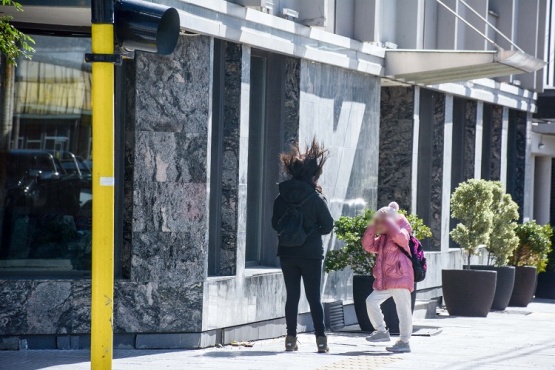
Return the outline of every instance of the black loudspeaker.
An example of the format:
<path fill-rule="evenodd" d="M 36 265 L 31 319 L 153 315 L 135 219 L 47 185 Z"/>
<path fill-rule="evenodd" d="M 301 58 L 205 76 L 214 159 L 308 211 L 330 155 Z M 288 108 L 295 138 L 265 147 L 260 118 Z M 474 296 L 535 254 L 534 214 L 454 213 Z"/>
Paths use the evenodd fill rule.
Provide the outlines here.
<path fill-rule="evenodd" d="M 137 0 L 123 0 L 115 3 L 115 12 L 114 17 L 116 41 L 117 45 L 127 51 L 133 51 L 138 50 L 165 55 L 171 54 L 175 48 L 178 39 L 180 28 L 180 22 L 179 15 L 176 9 L 148 2 Z"/>

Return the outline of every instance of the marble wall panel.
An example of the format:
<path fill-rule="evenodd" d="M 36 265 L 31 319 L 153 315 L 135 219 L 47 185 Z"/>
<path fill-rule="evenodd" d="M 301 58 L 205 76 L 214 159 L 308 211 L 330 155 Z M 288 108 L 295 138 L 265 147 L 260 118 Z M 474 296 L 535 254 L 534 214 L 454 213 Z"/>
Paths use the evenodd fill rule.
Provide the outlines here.
<path fill-rule="evenodd" d="M 71 332 L 72 328 L 71 326 L 72 322 L 71 318 L 72 282 L 48 281 L 41 281 L 36 283 L 33 290 L 26 303 L 28 333 L 33 334 L 40 334 L 44 332 L 55 333 L 66 333 Z"/>
<path fill-rule="evenodd" d="M 150 282 L 139 283 L 126 281 L 118 281 L 115 286 L 114 301 L 114 329 L 115 333 L 130 332 L 194 332 L 200 330 L 202 323 L 202 283 L 197 283 L 190 285 L 184 284 L 178 281 Z"/>
<path fill-rule="evenodd" d="M 204 209 L 206 200 L 206 189 L 205 185 L 198 183 L 173 183 L 151 182 L 149 183 L 137 184 L 134 193 L 134 233 L 151 232 L 180 232 L 189 230 L 195 228 L 203 228 L 206 220 L 206 210 Z"/>
<path fill-rule="evenodd" d="M 285 67 L 284 110 L 284 120 L 283 151 L 289 150 L 289 146 L 293 144 L 299 140 L 299 115 L 300 93 L 300 89 L 299 85 L 300 81 L 300 59 L 285 57 L 284 60 Z"/>
<path fill-rule="evenodd" d="M 122 277 L 128 279 L 131 277 L 131 261 L 133 222 L 133 196 L 135 149 L 135 108 L 136 86 L 136 70 L 134 61 L 126 60 L 123 64 L 125 75 L 125 93 L 126 97 L 125 106 L 126 112 L 124 126 L 125 133 L 124 136 L 124 179 L 123 222 L 122 269 Z"/>
<path fill-rule="evenodd" d="M 136 155 L 135 162 L 134 181 L 139 182 L 182 183 L 201 183 L 206 181 L 206 135 L 179 133 L 139 131 L 135 135 L 135 151 L 141 155 Z"/>
<path fill-rule="evenodd" d="M 393 201 L 397 201 L 402 209 L 410 210 L 411 204 L 411 187 L 413 132 L 414 98 L 414 87 L 381 87 L 380 119 L 379 167 L 378 188 L 378 207 L 382 207 Z"/>
<path fill-rule="evenodd" d="M 71 333 L 73 329 L 72 311 L 72 281 L 49 280 L 45 281 L 41 280 L 32 281 L 2 280 L 0 284 L 0 294 L 2 298 L 0 305 L 0 335 L 37 334 L 60 334 Z"/>
<path fill-rule="evenodd" d="M 7 335 L 29 333 L 27 304 L 33 293 L 36 286 L 35 281 L 25 280 L 20 281 L 14 280 L 0 280 L 0 295 L 3 299 L 0 299 L 0 335 Z"/>
<path fill-rule="evenodd" d="M 0 288 L 3 298 L 0 304 L 0 335 L 43 334 L 80 334 L 90 332 L 90 281 L 54 281 L 1 281 Z M 202 296 L 201 284 L 183 285 L 179 282 L 173 283 L 137 283 L 116 280 L 114 305 L 115 325 L 115 332 L 183 332 L 199 330 L 201 320 Z"/>
<path fill-rule="evenodd" d="M 71 302 L 72 308 L 72 333 L 90 333 L 91 307 L 91 280 L 77 280 L 73 282 L 72 289 L 72 298 Z"/>
<path fill-rule="evenodd" d="M 114 305 L 116 332 L 163 332 L 195 331 L 201 324 L 202 292 L 201 286 L 205 273 L 207 222 L 207 155 L 211 70 L 211 38 L 201 36 L 193 38 L 181 38 L 175 51 L 170 57 L 139 53 L 127 79 L 131 91 L 128 95 L 128 107 L 132 112 L 127 118 L 126 127 L 124 244 L 128 245 L 131 258 L 129 262 L 130 280 L 117 281 Z M 85 302 L 89 287 L 85 284 L 74 288 L 74 293 L 81 303 Z M 87 316 L 87 309 L 80 309 L 75 325 Z M 84 331 L 87 325 L 81 324 Z"/>
<path fill-rule="evenodd" d="M 441 229 L 442 207 L 443 171 L 444 149 L 444 136 L 445 114 L 445 95 L 441 93 L 433 93 L 433 99 L 434 119 L 432 123 L 432 162 L 430 188 L 431 194 L 431 215 L 429 227 L 431 228 L 432 233 L 431 248 L 438 249 L 441 245 Z"/>
<path fill-rule="evenodd" d="M 509 145 L 508 161 L 507 182 L 507 190 L 511 195 L 514 201 L 519 205 L 519 209 L 521 214 L 524 206 L 524 187 L 525 177 L 526 135 L 527 113 L 522 111 L 509 110 L 509 138 L 512 142 Z"/>
<path fill-rule="evenodd" d="M 491 180 L 498 181 L 500 180 L 501 162 L 501 145 L 502 137 L 503 115 L 503 107 L 498 105 L 493 105 L 492 109 L 491 122 L 491 139 L 490 162 L 490 168 Z"/>
<path fill-rule="evenodd" d="M 226 42 L 224 62 L 223 135 L 222 156 L 222 180 L 221 189 L 222 195 L 221 214 L 221 242 L 219 268 L 219 275 L 234 275 L 236 271 L 237 257 L 238 207 L 239 163 L 241 104 L 242 50 L 241 44 Z"/>
<path fill-rule="evenodd" d="M 175 51 L 170 56 L 166 56 L 144 53 L 136 53 L 136 70 L 137 84 L 135 122 L 137 131 L 172 132 L 178 132 L 202 134 L 207 135 L 207 118 L 209 114 L 209 107 L 210 55 L 210 37 L 201 36 L 196 39 L 181 37 Z"/>
<path fill-rule="evenodd" d="M 203 251 L 203 246 L 205 235 L 201 229 L 182 232 L 155 232 L 136 235 L 133 246 L 133 263 L 132 267 L 135 274 L 135 281 L 147 282 L 152 281 L 180 281 L 185 284 L 194 283 L 202 280 L 204 276 Z"/>
<path fill-rule="evenodd" d="M 474 178 L 475 154 L 476 132 L 477 108 L 477 101 L 471 100 L 467 100 L 465 103 L 465 121 L 464 150 L 463 180 Z"/>

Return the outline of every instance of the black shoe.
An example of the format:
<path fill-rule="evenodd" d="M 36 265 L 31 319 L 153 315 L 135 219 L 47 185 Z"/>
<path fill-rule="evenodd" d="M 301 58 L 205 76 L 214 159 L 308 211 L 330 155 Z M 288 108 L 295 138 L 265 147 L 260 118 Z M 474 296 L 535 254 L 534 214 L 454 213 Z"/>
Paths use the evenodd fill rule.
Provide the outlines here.
<path fill-rule="evenodd" d="M 329 348 L 327 342 L 327 337 L 323 336 L 318 336 L 316 339 L 317 346 L 318 350 L 318 353 L 325 353 L 329 352 Z"/>
<path fill-rule="evenodd" d="M 285 339 L 285 350 L 288 351 L 296 351 L 298 350 L 297 339 L 296 337 L 288 335 Z"/>

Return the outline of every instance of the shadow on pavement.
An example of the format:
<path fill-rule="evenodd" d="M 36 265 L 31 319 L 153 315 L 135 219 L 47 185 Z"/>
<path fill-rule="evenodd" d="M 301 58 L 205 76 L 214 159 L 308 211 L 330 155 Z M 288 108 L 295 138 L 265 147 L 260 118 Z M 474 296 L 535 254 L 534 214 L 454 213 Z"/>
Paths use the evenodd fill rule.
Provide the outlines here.
<path fill-rule="evenodd" d="M 471 367 L 466 364 L 461 364 L 460 367 L 458 365 L 454 365 L 449 369 L 456 370 L 471 370 L 489 366 L 505 361 L 537 354 L 540 352 L 550 349 L 554 347 L 554 343 L 549 343 L 541 345 L 539 344 L 535 345 L 531 348 L 512 348 L 506 351 L 501 352 L 493 353 L 491 355 L 473 359 Z"/>
<path fill-rule="evenodd" d="M 0 351 L 0 370 L 38 370 L 53 367 L 77 364 L 90 363 L 90 350 L 28 350 L 24 351 Z M 113 360 L 139 357 L 157 354 L 177 352 L 184 350 L 120 350 L 116 349 L 113 356 Z"/>
<path fill-rule="evenodd" d="M 90 352 L 85 350 L 66 351 L 54 350 L 33 350 L 31 351 L 5 351 L 0 352 L 0 368 L 5 369 L 14 369 L 37 370 L 56 366 L 69 365 L 86 362 L 90 361 Z"/>
<path fill-rule="evenodd" d="M 196 357 L 204 357 L 223 358 L 246 357 L 250 357 L 248 356 L 254 357 L 271 356 L 281 354 L 285 351 L 259 351 L 248 349 L 243 350 L 239 350 L 229 351 L 229 350 L 217 352 L 208 352 Z"/>
<path fill-rule="evenodd" d="M 442 328 L 437 326 L 423 325 L 414 325 L 412 336 L 431 336 L 440 334 L 442 332 Z M 358 325 L 349 325 L 332 333 L 346 336 L 344 335 L 350 335 L 354 337 L 367 336 L 369 332 L 362 331 Z M 392 333 L 391 336 L 398 336 L 398 333 Z M 449 318 L 454 316 L 446 316 L 443 318 Z"/>
<path fill-rule="evenodd" d="M 330 353 L 330 355 L 341 356 L 354 357 L 363 356 L 384 357 L 388 357 L 394 355 L 394 353 L 386 352 L 363 351 L 351 351 L 353 352 L 334 353 Z"/>
<path fill-rule="evenodd" d="M 196 357 L 228 358 L 249 357 L 259 357 L 272 356 L 284 354 L 289 354 L 293 356 L 297 353 L 295 352 L 288 353 L 284 351 L 256 351 L 248 349 L 241 351 L 231 351 L 211 352 L 205 353 Z M 387 357 L 395 354 L 394 353 L 371 351 L 373 350 L 363 351 L 337 352 L 332 351 L 327 354 L 322 354 L 322 356 L 354 356 L 352 357 L 361 356 Z M 318 352 L 314 351 L 309 354 L 315 354 Z M 304 351 L 303 354 L 307 354 Z"/>

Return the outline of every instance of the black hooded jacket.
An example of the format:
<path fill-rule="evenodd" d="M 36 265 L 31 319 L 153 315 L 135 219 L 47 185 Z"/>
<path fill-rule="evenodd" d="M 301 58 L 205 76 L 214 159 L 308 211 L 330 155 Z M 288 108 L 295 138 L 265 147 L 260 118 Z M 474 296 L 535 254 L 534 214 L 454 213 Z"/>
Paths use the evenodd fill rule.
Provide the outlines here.
<path fill-rule="evenodd" d="M 315 196 L 308 200 L 303 206 L 303 220 L 304 228 L 309 235 L 304 245 L 297 247 L 286 247 L 278 246 L 278 256 L 283 257 L 292 257 L 312 259 L 324 259 L 324 253 L 321 235 L 329 234 L 333 228 L 334 221 L 331 215 L 325 198 L 322 194 L 318 193 L 319 196 Z M 288 180 L 279 184 L 280 193 L 274 202 L 272 222 L 273 229 L 276 229 L 278 222 L 287 209 L 289 204 L 298 204 L 317 190 L 309 183 L 297 180 Z"/>

